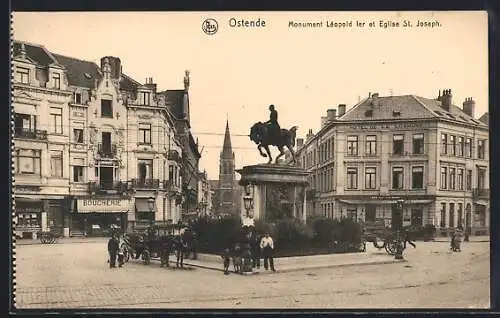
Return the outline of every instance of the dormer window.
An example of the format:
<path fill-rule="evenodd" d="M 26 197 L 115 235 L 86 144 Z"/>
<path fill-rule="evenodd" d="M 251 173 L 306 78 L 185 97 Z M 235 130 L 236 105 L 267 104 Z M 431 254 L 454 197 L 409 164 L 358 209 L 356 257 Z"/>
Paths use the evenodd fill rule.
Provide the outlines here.
<path fill-rule="evenodd" d="M 82 104 L 82 97 L 81 93 L 75 93 L 74 96 L 74 102 L 77 104 Z"/>
<path fill-rule="evenodd" d="M 150 92 L 140 92 L 139 95 L 139 100 L 141 105 L 150 105 Z"/>
<path fill-rule="evenodd" d="M 53 86 L 55 89 L 59 89 L 61 88 L 60 85 L 60 74 L 58 73 L 54 73 L 52 76 Z"/>
<path fill-rule="evenodd" d="M 373 117 L 373 110 L 366 110 L 365 113 L 365 117 Z"/>
<path fill-rule="evenodd" d="M 398 111 L 393 111 L 393 117 L 400 117 L 401 113 Z"/>
<path fill-rule="evenodd" d="M 29 69 L 25 68 L 18 67 L 16 73 L 16 78 L 17 82 L 24 84 L 29 84 Z"/>

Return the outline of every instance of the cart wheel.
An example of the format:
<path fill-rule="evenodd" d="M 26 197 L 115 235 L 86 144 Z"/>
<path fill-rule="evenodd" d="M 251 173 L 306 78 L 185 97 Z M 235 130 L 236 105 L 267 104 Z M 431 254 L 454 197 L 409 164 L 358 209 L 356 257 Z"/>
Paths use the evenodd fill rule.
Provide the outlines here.
<path fill-rule="evenodd" d="M 397 246 L 398 242 L 394 241 L 389 241 L 391 242 L 386 243 L 385 249 L 388 254 L 392 256 L 396 255 L 397 251 Z"/>
<path fill-rule="evenodd" d="M 146 265 L 149 265 L 151 260 L 150 258 L 150 254 L 148 250 L 144 251 L 142 257 L 144 261 L 145 266 Z"/>
<path fill-rule="evenodd" d="M 56 240 L 55 237 L 56 236 L 52 236 L 50 239 L 50 243 L 53 244 L 54 244 Z"/>
<path fill-rule="evenodd" d="M 43 245 L 44 243 L 45 245 L 46 241 L 44 236 L 40 236 L 40 240 Z"/>

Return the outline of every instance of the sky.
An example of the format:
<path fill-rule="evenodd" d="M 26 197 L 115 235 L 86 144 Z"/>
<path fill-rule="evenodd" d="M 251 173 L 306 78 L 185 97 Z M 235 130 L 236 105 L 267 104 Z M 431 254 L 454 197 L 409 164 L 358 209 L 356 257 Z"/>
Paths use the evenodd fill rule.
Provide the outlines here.
<path fill-rule="evenodd" d="M 380 96 L 412 94 L 434 99 L 442 89 L 452 89 L 454 105 L 461 106 L 465 97 L 472 97 L 476 102 L 476 118 L 488 110 L 488 73 L 487 12 L 453 12 L 185 12 L 89 12 L 13 13 L 13 39 L 44 45 L 51 52 L 100 63 L 100 57 L 108 55 L 121 57 L 124 73 L 144 84 L 146 77 L 152 77 L 160 90 L 183 88 L 184 70 L 189 70 L 191 78 L 190 99 L 192 133 L 198 138 L 202 154 L 200 169 L 207 171 L 209 179 L 219 179 L 219 155 L 222 148 L 226 118 L 229 122 L 236 167 L 266 162 L 266 158 L 260 157 L 255 145 L 247 136 L 253 123 L 269 119 L 268 105 L 274 104 L 279 114 L 279 122 L 283 129 L 298 125 L 298 138 L 305 137 L 309 129 L 317 132 L 328 108 L 336 108 L 338 104 L 347 104 L 347 110 L 370 93 L 378 92 Z M 266 21 L 265 27 L 241 28 L 229 26 L 232 20 Z M 208 35 L 202 29 L 203 21 L 209 17 L 218 21 L 218 32 Z M 288 26 L 290 21 L 301 22 L 324 22 L 321 28 L 296 28 Z M 326 27 L 327 21 L 334 23 L 352 22 L 353 27 Z M 439 27 L 416 27 L 418 21 L 439 22 Z M 380 21 L 400 22 L 400 27 L 382 27 Z M 412 27 L 402 27 L 404 20 L 412 22 Z M 278 154 L 277 148 L 272 148 L 273 158 Z M 360 27 L 358 22 L 366 22 Z"/>

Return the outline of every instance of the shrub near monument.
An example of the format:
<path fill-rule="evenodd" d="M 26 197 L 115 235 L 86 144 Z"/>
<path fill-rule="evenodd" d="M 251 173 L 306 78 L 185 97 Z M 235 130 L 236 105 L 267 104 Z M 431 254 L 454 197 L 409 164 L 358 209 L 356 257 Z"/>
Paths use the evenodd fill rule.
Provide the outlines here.
<path fill-rule="evenodd" d="M 339 253 L 361 252 L 362 234 L 359 224 L 350 219 L 334 220 L 323 218 L 312 219 L 308 224 L 304 224 L 298 220 L 290 218 L 284 218 L 273 222 L 255 221 L 255 231 L 261 235 L 268 231 L 275 241 L 275 257 L 284 257 Z M 244 241 L 244 234 L 239 217 L 230 217 L 221 219 L 200 218 L 194 221 L 192 225 L 197 234 L 200 253 L 218 254 L 226 247 L 232 248 L 236 242 Z"/>

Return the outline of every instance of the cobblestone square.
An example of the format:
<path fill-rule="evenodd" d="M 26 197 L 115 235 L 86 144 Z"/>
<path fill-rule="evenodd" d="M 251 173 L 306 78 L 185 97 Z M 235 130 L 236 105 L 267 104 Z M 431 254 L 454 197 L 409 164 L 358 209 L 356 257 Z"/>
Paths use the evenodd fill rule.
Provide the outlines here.
<path fill-rule="evenodd" d="M 159 262 L 153 262 L 147 266 L 133 259 L 122 268 L 110 269 L 107 263 L 106 241 L 75 243 L 48 245 L 21 245 L 16 248 L 16 305 L 18 309 L 32 308 L 51 309 L 66 308 L 294 308 L 488 308 L 490 303 L 490 263 L 489 242 L 464 243 L 462 253 L 451 253 L 447 242 L 417 242 L 417 249 L 410 248 L 405 251 L 406 263 L 343 267 L 249 276 L 231 275 L 227 276 L 217 271 L 201 269 L 181 270 L 159 268 Z"/>

